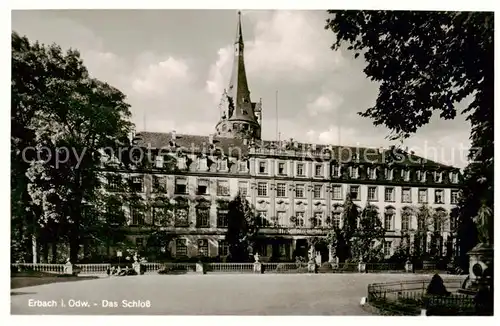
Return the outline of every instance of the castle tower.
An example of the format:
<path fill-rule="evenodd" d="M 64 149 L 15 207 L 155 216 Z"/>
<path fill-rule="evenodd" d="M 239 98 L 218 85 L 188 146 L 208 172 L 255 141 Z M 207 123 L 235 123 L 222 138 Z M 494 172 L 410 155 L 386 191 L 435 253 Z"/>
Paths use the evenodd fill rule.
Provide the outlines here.
<path fill-rule="evenodd" d="M 219 121 L 216 126 L 217 134 L 221 136 L 252 139 L 260 139 L 261 135 L 261 100 L 257 103 L 251 101 L 246 75 L 244 60 L 244 45 L 241 24 L 241 12 L 238 12 L 237 34 L 234 46 L 234 53 L 233 66 L 229 85 L 222 95 L 221 104 L 221 116 Z"/>

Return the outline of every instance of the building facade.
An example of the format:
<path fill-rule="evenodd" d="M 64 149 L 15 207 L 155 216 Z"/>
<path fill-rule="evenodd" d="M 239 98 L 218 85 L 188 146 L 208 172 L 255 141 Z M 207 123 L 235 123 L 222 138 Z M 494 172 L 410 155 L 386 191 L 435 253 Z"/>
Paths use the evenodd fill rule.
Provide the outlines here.
<path fill-rule="evenodd" d="M 448 254 L 452 245 L 452 220 L 449 216 L 458 199 L 460 170 L 421 158 L 410 152 L 396 148 L 360 148 L 301 143 L 292 139 L 283 142 L 261 140 L 262 102 L 251 102 L 244 62 L 244 45 L 240 19 L 235 44 L 233 69 L 228 89 L 222 94 L 220 119 L 215 125 L 216 134 L 206 136 L 179 134 L 174 131 L 164 133 L 146 132 L 136 133 L 134 145 L 150 152 L 152 161 L 148 167 L 127 172 L 140 196 L 149 201 L 157 197 L 166 198 L 177 205 L 172 219 L 165 223 L 156 217 L 161 215 L 162 205 L 153 206 L 140 216 L 134 213 L 134 207 L 128 207 L 129 238 L 140 247 L 147 246 L 151 230 L 162 230 L 175 236 L 166 248 L 174 257 L 213 256 L 227 256 L 228 246 L 224 239 L 227 228 L 227 203 L 238 193 L 247 198 L 264 226 L 259 232 L 261 239 L 258 250 L 262 257 L 278 257 L 282 260 L 289 260 L 296 256 L 307 256 L 307 238 L 325 236 L 332 226 L 342 227 L 342 206 L 348 194 L 361 209 L 369 203 L 378 209 L 381 221 L 387 232 L 383 246 L 385 255 L 390 256 L 406 236 L 412 244 L 422 228 L 417 219 L 417 212 L 420 206 L 427 205 L 435 221 L 426 226 L 422 243 L 425 251 L 434 246 L 442 256 Z M 439 231 L 440 237 L 434 239 L 435 231 Z"/>

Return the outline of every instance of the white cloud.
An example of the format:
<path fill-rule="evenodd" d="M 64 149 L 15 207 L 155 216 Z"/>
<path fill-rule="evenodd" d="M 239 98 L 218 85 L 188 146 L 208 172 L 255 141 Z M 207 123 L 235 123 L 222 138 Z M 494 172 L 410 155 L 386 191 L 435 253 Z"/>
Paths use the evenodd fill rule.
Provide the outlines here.
<path fill-rule="evenodd" d="M 324 68 L 329 70 L 334 69 L 342 62 L 341 52 L 335 52 L 328 50 L 332 42 L 331 34 L 323 29 L 324 21 L 318 12 L 302 11 L 274 11 L 271 15 L 262 15 L 256 14 L 257 19 L 254 30 L 254 38 L 246 42 L 246 56 L 249 73 L 266 73 L 266 78 L 281 78 L 285 75 L 297 81 L 304 81 L 304 78 L 309 78 Z"/>
<path fill-rule="evenodd" d="M 314 100 L 306 105 L 307 110 L 310 116 L 316 116 L 321 113 L 327 113 L 337 109 L 343 103 L 343 98 L 336 94 L 332 93 L 328 94 L 323 94 L 319 96 Z"/>
<path fill-rule="evenodd" d="M 210 66 L 208 79 L 206 82 L 206 91 L 213 96 L 214 104 L 219 102 L 224 89 L 228 85 L 234 56 L 233 57 L 233 53 L 232 46 L 227 46 L 227 47 L 219 49 L 218 54 L 218 59 L 215 63 Z"/>
<path fill-rule="evenodd" d="M 299 11 L 283 11 L 250 11 L 245 13 L 252 25 L 243 23 L 243 35 L 245 42 L 245 60 L 247 76 L 253 80 L 262 79 L 268 82 L 285 81 L 303 84 L 317 79 L 318 75 L 333 71 L 341 67 L 344 61 L 341 51 L 331 51 L 329 48 L 332 42 L 332 33 L 323 30 L 324 19 L 317 12 Z M 206 91 L 214 96 L 214 101 L 218 103 L 222 91 L 229 81 L 230 73 L 233 60 L 233 40 L 228 40 L 228 45 L 218 50 L 218 59 L 211 65 L 206 83 Z M 253 33 L 245 33 L 245 30 L 253 27 Z M 253 34 L 252 38 L 245 35 Z"/>
<path fill-rule="evenodd" d="M 179 85 L 178 83 L 185 83 L 189 82 L 189 69 L 187 65 L 184 61 L 169 57 L 166 60 L 151 64 L 146 68 L 138 72 L 138 76 L 132 81 L 132 89 L 138 93 L 148 96 L 155 96 L 165 92 L 168 87 L 175 87 Z"/>

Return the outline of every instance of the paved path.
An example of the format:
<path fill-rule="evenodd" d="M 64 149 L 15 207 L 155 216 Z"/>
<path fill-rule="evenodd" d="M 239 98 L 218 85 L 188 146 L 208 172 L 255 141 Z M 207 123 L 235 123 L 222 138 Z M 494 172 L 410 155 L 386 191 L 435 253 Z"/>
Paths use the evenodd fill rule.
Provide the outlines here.
<path fill-rule="evenodd" d="M 16 289 L 11 291 L 11 314 L 70 314 L 89 315 L 100 314 L 185 315 L 362 315 L 368 315 L 359 305 L 361 296 L 366 296 L 368 283 L 395 281 L 405 279 L 430 279 L 429 275 L 399 274 L 335 274 L 251 275 L 232 274 L 228 275 L 214 274 L 200 275 L 189 274 L 185 275 L 150 275 L 106 278 L 76 282 L 50 284 Z M 53 303 L 54 307 L 30 307 L 30 302 L 42 304 Z M 143 307 L 123 307 L 123 299 L 132 305 L 142 302 Z"/>

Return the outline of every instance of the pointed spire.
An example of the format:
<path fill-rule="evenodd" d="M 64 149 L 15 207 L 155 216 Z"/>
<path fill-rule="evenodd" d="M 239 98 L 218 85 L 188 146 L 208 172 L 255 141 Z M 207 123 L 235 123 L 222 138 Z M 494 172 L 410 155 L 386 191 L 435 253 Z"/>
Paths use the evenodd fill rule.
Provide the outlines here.
<path fill-rule="evenodd" d="M 241 11 L 238 11 L 238 18 L 237 31 L 235 44 L 239 44 L 242 48 L 243 46 L 243 38 L 242 33 L 241 16 Z"/>
<path fill-rule="evenodd" d="M 223 115 L 217 126 L 219 134 L 226 134 L 237 135 L 240 131 L 240 128 L 244 128 L 241 131 L 251 131 L 253 135 L 260 137 L 260 127 L 256 113 L 257 103 L 251 102 L 249 89 L 247 79 L 244 58 L 244 42 L 242 32 L 241 12 L 238 10 L 237 32 L 234 47 L 233 67 L 228 87 L 222 95 L 224 104 L 224 108 L 220 111 Z M 225 114 L 227 111 L 227 117 Z"/>
<path fill-rule="evenodd" d="M 256 119 L 250 98 L 250 92 L 248 86 L 244 58 L 244 44 L 241 25 L 241 12 L 238 12 L 237 35 L 235 45 L 235 53 L 232 72 L 227 94 L 229 98 L 229 111 L 228 118 L 234 117 L 235 119 L 242 120 L 256 121 Z"/>

